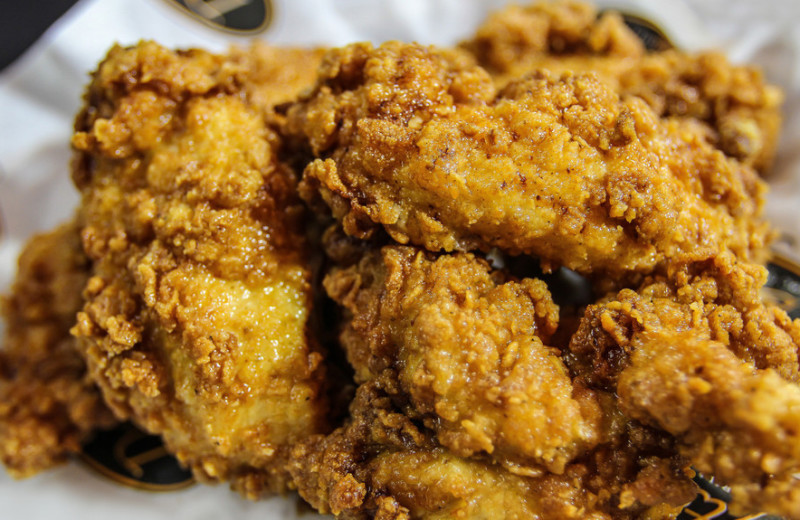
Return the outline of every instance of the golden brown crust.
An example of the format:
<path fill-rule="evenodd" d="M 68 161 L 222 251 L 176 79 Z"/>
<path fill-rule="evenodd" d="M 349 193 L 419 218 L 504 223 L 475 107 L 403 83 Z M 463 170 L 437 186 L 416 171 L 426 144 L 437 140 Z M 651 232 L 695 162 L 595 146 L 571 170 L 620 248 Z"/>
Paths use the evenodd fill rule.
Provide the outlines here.
<path fill-rule="evenodd" d="M 240 85 L 249 105 L 260 110 L 264 120 L 270 129 L 268 136 L 271 145 L 277 152 L 282 153 L 284 148 L 293 148 L 298 145 L 291 143 L 286 143 L 284 137 L 280 135 L 280 128 L 285 122 L 284 108 L 286 104 L 295 101 L 298 96 L 313 85 L 317 70 L 326 51 L 322 48 L 308 48 L 274 47 L 257 40 L 248 47 L 232 47 L 225 57 L 226 61 L 237 66 L 240 70 Z"/>
<path fill-rule="evenodd" d="M 766 281 L 766 269 L 757 265 L 738 262 L 730 255 L 723 255 L 704 262 L 680 266 L 665 276 L 657 276 L 645 280 L 637 291 L 626 289 L 588 308 L 579 328 L 569 345 L 574 369 L 591 375 L 592 385 L 611 390 L 616 383 L 616 377 L 627 361 L 627 345 L 633 335 L 648 328 L 691 329 L 702 338 L 723 343 L 739 357 L 759 369 L 773 368 L 789 381 L 797 381 L 800 376 L 798 349 L 800 342 L 800 323 L 792 320 L 781 310 L 762 301 L 759 291 Z"/>
<path fill-rule="evenodd" d="M 800 516 L 800 494 L 794 476 L 800 468 L 800 387 L 781 378 L 773 369 L 754 370 L 751 364 L 742 361 L 721 342 L 702 339 L 692 331 L 685 332 L 645 331 L 636 339 L 630 367 L 622 371 L 617 389 L 621 407 L 628 416 L 657 426 L 679 439 L 681 453 L 703 474 L 712 475 L 717 482 L 731 487 L 733 498 L 731 510 L 738 514 L 764 511 L 791 518 Z"/>
<path fill-rule="evenodd" d="M 471 40 L 463 44 L 492 75 L 500 86 L 534 70 L 548 69 L 553 72 L 593 72 L 622 96 L 642 97 L 660 116 L 689 118 L 706 123 L 713 129 L 712 140 L 725 154 L 766 173 L 773 162 L 780 131 L 782 94 L 779 89 L 766 83 L 760 71 L 754 67 L 732 65 L 722 53 L 714 51 L 689 54 L 674 50 L 646 53 L 640 41 L 616 13 L 606 12 L 599 16 L 595 7 L 581 2 L 538 2 L 524 7 L 512 6 L 492 14 Z"/>
<path fill-rule="evenodd" d="M 288 476 L 283 467 L 291 444 L 312 433 L 326 430 L 323 357 L 306 328 L 311 301 L 310 276 L 302 227 L 303 209 L 296 195 L 294 174 L 277 159 L 264 118 L 264 107 L 251 103 L 242 83 L 249 73 L 240 57 L 234 60 L 196 50 L 172 52 L 148 41 L 128 49 L 114 48 L 95 73 L 86 97 L 87 106 L 77 120 L 73 144 L 77 151 L 73 176 L 82 193 L 85 221 L 81 231 L 84 246 L 94 266 L 85 293 L 87 301 L 75 328 L 94 376 L 117 415 L 129 417 L 150 432 L 162 434 L 170 450 L 202 480 L 228 480 L 247 497 L 286 489 Z"/>
<path fill-rule="evenodd" d="M 617 278 L 631 272 L 647 273 L 666 263 L 706 258 L 728 249 L 745 258 L 760 257 L 769 232 L 759 218 L 765 187 L 753 170 L 726 157 L 707 143 L 703 128 L 689 121 L 661 121 L 640 99 L 623 100 L 592 76 L 538 74 L 512 83 L 496 95 L 487 76 L 458 55 L 416 45 L 391 42 L 376 48 L 359 43 L 328 54 L 315 90 L 289 111 L 289 130 L 304 134 L 318 159 L 306 167 L 300 193 L 308 201 L 324 200 L 350 235 L 367 238 L 378 224 L 395 240 L 444 251 L 499 248 L 509 252 L 537 255 L 547 267 L 563 265 L 580 272 Z"/>
<path fill-rule="evenodd" d="M 69 332 L 82 305 L 81 292 L 88 276 L 89 262 L 81 248 L 77 223 L 71 222 L 49 232 L 34 236 L 25 247 L 19 258 L 17 275 L 10 295 L 2 299 L 2 313 L 5 323 L 5 336 L 0 354 L 0 459 L 14 478 L 27 477 L 64 461 L 68 454 L 80 451 L 81 445 L 95 429 L 110 427 L 116 421 L 104 404 L 98 390 L 87 376 L 85 363 L 78 350 L 76 342 Z"/>
<path fill-rule="evenodd" d="M 791 482 L 800 465 L 798 446 L 800 389 L 797 385 L 800 321 L 791 321 L 782 310 L 763 304 L 758 293 L 766 278 L 762 267 L 736 263 L 731 256 L 722 256 L 703 264 L 686 266 L 665 276 L 649 280 L 636 292 L 626 289 L 608 300 L 589 307 L 580 328 L 569 346 L 574 359 L 570 366 L 589 386 L 618 393 L 621 411 L 628 417 L 660 428 L 676 438 L 679 451 L 702 472 L 733 488 L 734 509 L 740 513 L 763 510 L 792 518 L 798 518 L 798 488 Z"/>
<path fill-rule="evenodd" d="M 730 485 L 739 511 L 765 508 L 799 519 L 797 492 L 800 324 L 759 300 L 764 270 L 743 261 L 759 260 L 770 232 L 760 218 L 764 186 L 749 165 L 766 168 L 777 131 L 779 95 L 749 68 L 732 67 L 712 54 L 693 57 L 674 52 L 648 54 L 615 14 L 601 16 L 585 4 L 562 2 L 500 12 L 466 46 L 493 77 L 465 53 L 390 42 L 378 48 L 361 43 L 332 51 L 269 48 L 259 44 L 219 56 L 196 50 L 171 52 L 151 42 L 112 50 L 94 75 L 76 125 L 73 177 L 84 198 L 79 234 L 88 259 L 79 251 L 75 224 L 33 242 L 5 311 L 11 324 L 8 349 L 0 354 L 0 456 L 20 476 L 51 465 L 95 428 L 111 421 L 74 350 L 80 350 L 111 409 L 166 439 L 167 446 L 204 481 L 227 480 L 249 498 L 293 487 L 318 510 L 347 518 L 409 519 L 414 518 L 671 519 L 695 491 L 685 469 L 689 463 Z M 350 237 L 333 227 L 322 238 L 334 268 L 324 280 L 327 294 L 344 309 L 341 343 L 360 383 L 346 423 L 331 433 L 326 392 L 333 379 L 308 328 L 312 284 L 296 175 L 282 160 L 301 162 L 308 153 L 320 159 L 307 166 L 299 191 L 316 210 L 327 203 Z M 540 256 L 545 271 L 562 264 L 594 277 L 596 288 L 645 281 L 590 306 L 580 323 L 556 330 L 560 313 L 543 281 L 513 278 L 465 250 L 495 248 Z M 77 338 L 64 338 L 78 308 Z M 39 344 L 35 358 L 14 345 Z M 61 307 L 46 299 L 72 291 Z M 509 77 L 540 68 L 555 69 L 518 78 Z M 597 77 L 561 71 L 596 69 Z M 318 82 L 304 92 L 321 60 Z"/>
<path fill-rule="evenodd" d="M 294 450 L 290 469 L 302 496 L 321 512 L 332 512 L 342 518 L 449 518 L 460 515 L 470 518 L 590 518 L 595 519 L 670 518 L 696 492 L 683 471 L 684 463 L 667 436 L 623 417 L 611 395 L 574 386 L 556 351 L 543 345 L 557 325 L 557 311 L 543 283 L 530 279 L 516 281 L 470 254 L 435 255 L 410 247 L 392 245 L 376 249 L 362 248 L 330 229 L 327 244 L 349 267 L 333 269 L 324 284 L 330 296 L 345 309 L 342 342 L 360 384 L 347 423 L 332 434 L 309 439 Z"/>
<path fill-rule="evenodd" d="M 496 518 L 584 519 L 598 520 L 646 518 L 674 518 L 680 508 L 695 492 L 694 485 L 681 475 L 679 458 L 672 458 L 668 439 L 634 422 L 617 421 L 610 395 L 602 400 L 608 405 L 605 443 L 565 469 L 561 475 L 545 474 L 538 477 L 522 477 L 480 458 L 462 458 L 437 445 L 430 432 L 413 421 L 392 404 L 397 390 L 390 378 L 380 377 L 359 386 L 347 424 L 329 435 L 309 438 L 294 450 L 290 468 L 301 496 L 320 512 L 333 513 L 344 519 L 380 518 L 385 520 L 461 518 L 492 519 Z"/>
<path fill-rule="evenodd" d="M 516 474 L 540 474 L 544 468 L 559 474 L 570 460 L 599 440 L 600 409 L 592 394 L 573 387 L 557 350 L 545 345 L 557 325 L 558 311 L 544 283 L 536 279 L 506 280 L 503 273 L 491 270 L 487 263 L 469 254 L 435 256 L 411 247 L 389 246 L 370 252 L 355 266 L 329 274 L 324 281 L 328 294 L 347 310 L 341 340 L 359 383 L 381 376 L 396 378 L 406 404 L 406 414 L 421 421 L 436 434 L 437 442 L 460 457 L 484 453 Z"/>
<path fill-rule="evenodd" d="M 708 298 L 708 333 L 722 335 L 737 354 L 757 364 L 775 367 L 791 380 L 797 377 L 797 331 L 788 319 L 761 305 L 756 291 L 764 279 L 758 268 L 737 269 L 737 259 L 760 259 L 770 231 L 760 218 L 764 187 L 754 171 L 714 149 L 710 129 L 694 119 L 662 119 L 638 98 L 623 99 L 594 77 L 540 73 L 512 82 L 497 93 L 485 73 L 460 55 L 391 41 L 376 49 L 363 43 L 330 52 L 323 62 L 316 88 L 288 110 L 287 130 L 305 140 L 318 159 L 306 168 L 300 194 L 314 207 L 326 202 L 349 236 L 374 239 L 379 225 L 396 241 L 447 251 L 498 248 L 504 252 L 539 255 L 546 269 L 560 264 L 596 277 L 598 287 L 654 273 L 667 273 L 685 289 L 670 291 L 654 277 L 643 294 L 660 296 L 677 316 L 697 316 L 697 301 Z M 564 373 L 561 406 L 576 405 L 576 415 L 565 409 L 544 416 L 559 418 L 558 427 L 576 426 L 586 437 L 546 436 L 558 448 L 537 442 L 536 410 L 543 407 L 535 386 L 520 382 L 523 422 L 491 399 L 504 391 L 502 361 L 510 351 L 542 352 L 552 328 L 525 326 L 537 314 L 514 289 L 532 281 L 508 281 L 468 254 L 458 253 L 438 257 L 406 247 L 386 246 L 379 253 L 339 239 L 327 248 L 351 267 L 334 271 L 325 281 L 329 295 L 347 309 L 342 341 L 361 386 L 348 424 L 327 438 L 316 439 L 298 449 L 292 471 L 305 497 L 322 510 L 340 512 L 346 517 L 435 518 L 438 510 L 490 516 L 470 503 L 476 482 L 496 482 L 515 472 L 526 490 L 508 501 L 522 508 L 503 513 L 559 518 L 597 516 L 601 518 L 666 517 L 691 494 L 692 484 L 682 471 L 689 459 L 704 462 L 683 436 L 670 437 L 659 422 L 627 400 L 613 398 L 629 356 L 602 327 L 608 325 L 590 311 L 576 335 L 567 358 L 577 380 Z M 402 421 L 403 443 L 421 436 L 420 445 L 384 445 L 386 424 Z M 395 410 L 392 420 L 373 418 L 364 408 L 375 399 Z M 734 280 L 718 287 L 686 280 L 712 270 L 706 277 Z M 538 374 L 555 388 L 558 377 L 537 365 L 519 373 Z M 436 485 L 455 492 L 460 509 L 437 496 Z M 568 481 L 578 495 L 553 490 Z M 451 475 L 445 468 L 456 468 L 458 486 L 449 488 Z M 560 509 L 550 510 L 547 501 L 556 496 Z M 633 51 L 620 44 L 615 52 L 622 56 Z M 441 477 L 420 487 L 427 474 Z M 680 271 L 688 262 L 698 266 L 695 271 Z M 498 465 L 485 475 L 487 459 Z M 783 488 L 768 486 L 773 495 Z"/>

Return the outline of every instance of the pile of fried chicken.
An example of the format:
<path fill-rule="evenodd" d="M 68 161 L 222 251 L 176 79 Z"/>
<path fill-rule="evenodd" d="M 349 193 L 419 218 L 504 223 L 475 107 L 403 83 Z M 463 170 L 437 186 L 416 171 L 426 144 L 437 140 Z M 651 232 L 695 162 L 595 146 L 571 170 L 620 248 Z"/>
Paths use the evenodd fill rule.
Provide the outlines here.
<path fill-rule="evenodd" d="M 800 520 L 800 323 L 760 298 L 772 230 L 760 215 L 780 124 L 781 93 L 751 67 L 733 65 L 717 53 L 648 52 L 619 16 L 575 1 L 507 8 L 491 16 L 472 39 L 450 49 L 395 42 L 310 50 L 255 46 L 218 56 L 201 50 L 171 51 L 151 42 L 111 50 L 94 73 L 75 124 L 72 178 L 83 199 L 72 222 L 32 239 L 20 257 L 17 279 L 2 308 L 8 330 L 0 357 L 0 456 L 12 476 L 25 477 L 63 461 L 94 433 L 125 419 L 163 438 L 168 449 L 203 482 L 225 481 L 250 499 L 294 489 L 318 511 L 349 519 L 401 520 L 414 518 L 673 519 L 695 495 L 694 470 L 730 488 L 733 513 L 769 512 Z M 594 296 L 572 305 L 545 282 L 560 271 L 582 276 Z"/>

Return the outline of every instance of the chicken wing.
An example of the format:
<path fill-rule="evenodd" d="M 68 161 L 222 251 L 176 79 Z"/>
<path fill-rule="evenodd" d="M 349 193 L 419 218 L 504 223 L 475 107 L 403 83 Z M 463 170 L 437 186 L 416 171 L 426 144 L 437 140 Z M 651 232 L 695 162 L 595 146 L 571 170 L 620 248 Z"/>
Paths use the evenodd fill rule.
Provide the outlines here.
<path fill-rule="evenodd" d="M 81 293 L 89 274 L 89 262 L 81 248 L 77 224 L 73 221 L 47 233 L 37 235 L 28 242 L 19 259 L 17 275 L 10 295 L 2 300 L 2 312 L 6 327 L 3 347 L 0 351 L 0 459 L 12 475 L 18 478 L 26 477 L 64 461 L 68 454 L 80 451 L 81 445 L 95 429 L 111 427 L 115 422 L 114 416 L 104 404 L 99 391 L 88 377 L 85 363 L 78 350 L 76 341 L 69 332 L 83 303 Z"/>
<path fill-rule="evenodd" d="M 539 2 L 524 7 L 510 6 L 490 16 L 472 39 L 462 44 L 493 76 L 500 87 L 533 70 L 547 69 L 554 72 L 593 72 L 623 97 L 637 96 L 643 99 L 661 116 L 691 118 L 708 124 L 713 130 L 711 141 L 728 155 L 763 172 L 769 170 L 774 158 L 781 126 L 782 93 L 777 87 L 766 84 L 760 71 L 754 67 L 733 65 L 718 50 L 690 54 L 670 49 L 647 52 L 636 34 L 628 28 L 617 13 L 605 12 L 598 17 L 597 9 L 588 3 L 569 1 L 565 2 Z"/>
<path fill-rule="evenodd" d="M 699 265 L 684 266 L 667 276 L 649 280 L 636 292 L 626 289 L 607 301 L 590 306 L 570 346 L 569 366 L 589 387 L 618 393 L 620 409 L 627 417 L 656 427 L 676 437 L 679 452 L 701 471 L 732 488 L 734 511 L 746 513 L 763 510 L 791 518 L 800 518 L 800 486 L 794 476 L 800 471 L 800 388 L 798 382 L 798 346 L 800 342 L 800 321 L 792 321 L 782 310 L 763 304 L 758 292 L 765 280 L 764 268 L 741 264 L 726 254 Z"/>
<path fill-rule="evenodd" d="M 252 73 L 238 61 L 196 50 L 173 52 L 147 41 L 133 47 L 112 49 L 93 77 L 86 96 L 87 105 L 75 122 L 73 179 L 80 190 L 85 217 L 80 236 L 93 267 L 85 291 L 86 302 L 75 329 L 92 374 L 110 407 L 121 417 L 129 417 L 145 429 L 163 436 L 168 448 L 203 481 L 227 480 L 246 496 L 286 489 L 288 477 L 284 465 L 292 444 L 310 434 L 327 430 L 324 358 L 307 326 L 311 300 L 309 271 L 303 228 L 303 209 L 297 195 L 294 173 L 278 160 L 264 117 L 264 107 L 254 103 L 242 83 Z"/>
<path fill-rule="evenodd" d="M 649 273 L 663 264 L 711 257 L 728 249 L 745 259 L 760 257 L 770 232 L 759 218 L 765 186 L 752 169 L 730 159 L 710 145 L 701 124 L 685 120 L 662 120 L 637 97 L 624 101 L 593 76 L 537 74 L 510 84 L 497 95 L 487 74 L 460 55 L 411 44 L 391 42 L 378 48 L 362 43 L 332 51 L 323 62 L 316 88 L 289 110 L 288 132 L 304 136 L 318 159 L 306 166 L 300 194 L 314 205 L 324 199 L 349 235 L 366 238 L 379 224 L 397 241 L 445 251 L 499 248 L 511 254 L 526 253 L 541 258 L 545 267 L 563 265 L 579 272 L 618 279 L 628 273 Z"/>

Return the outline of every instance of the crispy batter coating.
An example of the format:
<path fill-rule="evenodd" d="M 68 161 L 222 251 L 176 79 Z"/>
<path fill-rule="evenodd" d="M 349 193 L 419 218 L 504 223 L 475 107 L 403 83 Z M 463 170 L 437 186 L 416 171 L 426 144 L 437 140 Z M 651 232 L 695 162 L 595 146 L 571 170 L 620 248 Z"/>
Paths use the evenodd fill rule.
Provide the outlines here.
<path fill-rule="evenodd" d="M 81 292 L 88 277 L 89 263 L 82 250 L 76 223 L 72 222 L 47 233 L 34 236 L 25 247 L 19 259 L 18 270 L 11 294 L 2 300 L 2 312 L 6 328 L 0 359 L 0 458 L 11 475 L 18 478 L 27 477 L 64 461 L 68 454 L 80 451 L 81 445 L 95 429 L 109 427 L 114 424 L 114 417 L 104 404 L 98 390 L 87 376 L 86 365 L 78 350 L 76 342 L 69 332 L 82 305 Z"/>
<path fill-rule="evenodd" d="M 436 257 L 412 247 L 390 246 L 369 252 L 357 265 L 328 274 L 324 283 L 329 296 L 348 310 L 341 340 L 359 383 L 381 376 L 396 378 L 408 402 L 405 409 L 410 418 L 420 419 L 436 433 L 438 443 L 462 458 L 483 452 L 516 474 L 541 474 L 543 469 L 560 474 L 570 460 L 598 442 L 601 410 L 593 395 L 573 386 L 557 350 L 545 345 L 557 325 L 558 311 L 544 283 L 535 279 L 507 280 L 501 271 L 492 271 L 487 263 L 467 253 Z"/>
<path fill-rule="evenodd" d="M 667 276 L 649 280 L 636 292 L 626 289 L 607 301 L 590 306 L 569 348 L 575 357 L 570 366 L 589 386 L 617 392 L 624 415 L 662 429 L 677 438 L 679 451 L 700 471 L 714 476 L 717 481 L 732 487 L 735 510 L 741 513 L 763 510 L 791 518 L 800 518 L 800 488 L 794 476 L 800 469 L 800 416 L 800 389 L 797 385 L 800 320 L 791 321 L 782 310 L 763 304 L 758 293 L 766 278 L 763 267 L 743 265 L 726 255 L 700 265 L 685 266 Z"/>
<path fill-rule="evenodd" d="M 397 390 L 391 378 L 381 377 L 359 386 L 348 423 L 328 436 L 311 437 L 294 449 L 291 469 L 301 495 L 318 510 L 345 519 L 403 520 L 412 518 L 535 519 L 674 519 L 683 504 L 695 494 L 695 487 L 680 476 L 680 461 L 663 455 L 671 452 L 669 439 L 631 421 L 618 421 L 619 413 L 607 413 L 606 442 L 577 463 L 569 465 L 560 476 L 547 473 L 537 477 L 522 477 L 483 459 L 462 458 L 436 444 L 430 432 L 392 405 Z M 602 400 L 613 408 L 613 398 Z"/>
<path fill-rule="evenodd" d="M 311 304 L 310 281 L 302 223 L 303 209 L 297 196 L 294 173 L 276 159 L 261 107 L 250 103 L 241 82 L 251 74 L 236 61 L 197 50 L 173 52 L 147 41 L 128 49 L 114 47 L 95 73 L 86 96 L 87 105 L 76 120 L 74 179 L 82 193 L 85 222 L 81 230 L 84 247 L 93 264 L 75 334 L 79 337 L 92 374 L 115 412 L 164 437 L 168 448 L 203 481 L 226 480 L 248 497 L 286 488 L 288 476 L 283 468 L 291 445 L 309 434 L 327 430 L 323 357 L 306 327 Z"/>
<path fill-rule="evenodd" d="M 800 487 L 796 478 L 800 465 L 800 387 L 782 378 L 772 369 L 754 370 L 752 365 L 739 359 L 721 342 L 701 339 L 691 331 L 674 333 L 662 331 L 640 333 L 632 347 L 631 366 L 621 373 L 618 388 L 621 409 L 629 416 L 662 428 L 680 440 L 680 452 L 700 471 L 713 476 L 717 482 L 730 486 L 733 499 L 731 511 L 742 515 L 765 510 L 791 519 L 800 518 Z"/>
<path fill-rule="evenodd" d="M 788 381 L 796 382 L 800 377 L 800 364 L 798 360 L 798 345 L 800 341 L 800 323 L 791 320 L 781 309 L 764 303 L 759 293 L 766 280 L 766 269 L 761 266 L 737 262 L 731 255 L 722 255 L 707 261 L 677 267 L 667 275 L 648 278 L 637 291 L 627 289 L 588 308 L 580 326 L 569 347 L 571 354 L 570 365 L 576 370 L 589 375 L 592 386 L 613 390 L 618 373 L 626 363 L 629 352 L 626 347 L 631 335 L 645 328 L 665 327 L 675 330 L 691 330 L 701 338 L 723 343 L 740 358 L 750 363 L 757 369 L 775 369 Z"/>
<path fill-rule="evenodd" d="M 662 120 L 637 97 L 624 101 L 593 76 L 537 74 L 513 83 L 496 95 L 487 74 L 459 56 L 416 45 L 391 42 L 376 48 L 360 43 L 330 53 L 324 61 L 315 91 L 289 110 L 289 131 L 305 135 L 317 159 L 306 167 L 300 195 L 313 203 L 324 199 L 349 235 L 368 237 L 376 225 L 382 225 L 394 240 L 444 251 L 499 248 L 507 252 L 537 255 L 548 267 L 563 265 L 576 271 L 617 278 L 629 272 L 649 273 L 662 264 L 710 257 L 729 249 L 744 258 L 760 257 L 768 232 L 759 217 L 765 186 L 752 169 L 730 159 L 708 144 L 702 126 L 692 121 Z"/>
<path fill-rule="evenodd" d="M 312 437 L 294 450 L 291 470 L 302 496 L 317 509 L 347 518 L 604 518 L 673 518 L 695 490 L 683 473 L 685 462 L 666 435 L 623 417 L 610 393 L 574 386 L 557 350 L 543 345 L 557 326 L 557 309 L 543 283 L 534 279 L 514 280 L 471 254 L 434 255 L 408 246 L 369 247 L 329 229 L 326 250 L 345 265 L 330 272 L 323 283 L 330 296 L 345 309 L 341 340 L 360 384 L 347 424 L 328 436 Z"/>
<path fill-rule="evenodd" d="M 616 12 L 605 12 L 599 16 L 595 7 L 587 3 L 568 1 L 564 2 L 540 2 L 525 6 L 510 6 L 491 15 L 471 40 L 461 46 L 474 54 L 480 64 L 490 72 L 500 86 L 533 70 L 547 69 L 556 72 L 593 72 L 622 96 L 638 96 L 645 100 L 659 115 L 695 119 L 706 123 L 713 129 L 712 142 L 727 154 L 763 172 L 768 171 L 773 161 L 780 133 L 782 94 L 778 88 L 765 83 L 762 73 L 756 67 L 732 65 L 718 50 L 689 54 L 671 49 L 648 53 L 639 39 Z"/>

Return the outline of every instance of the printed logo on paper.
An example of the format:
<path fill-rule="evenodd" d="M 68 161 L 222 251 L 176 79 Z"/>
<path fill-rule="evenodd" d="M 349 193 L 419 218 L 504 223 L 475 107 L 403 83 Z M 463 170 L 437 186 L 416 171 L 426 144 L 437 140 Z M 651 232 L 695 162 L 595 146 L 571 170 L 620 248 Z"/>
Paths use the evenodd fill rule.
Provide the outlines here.
<path fill-rule="evenodd" d="M 775 253 L 768 266 L 768 281 L 762 289 L 762 298 L 767 302 L 777 306 L 782 309 L 793 319 L 800 318 L 800 267 L 788 258 Z"/>
<path fill-rule="evenodd" d="M 697 497 L 689 504 L 684 509 L 679 515 L 676 520 L 770 520 L 781 520 L 779 518 L 761 513 L 740 517 L 732 516 L 728 511 L 728 503 L 731 499 L 730 494 L 724 489 L 710 482 L 695 472 L 693 479 L 699 488 Z"/>
<path fill-rule="evenodd" d="M 130 487 L 151 491 L 173 491 L 191 486 L 195 481 L 191 473 L 182 467 L 178 462 L 166 449 L 160 437 L 146 434 L 129 423 L 125 423 L 111 430 L 97 433 L 94 439 L 83 447 L 81 459 L 99 473 L 120 484 Z"/>
<path fill-rule="evenodd" d="M 271 0 L 167 0 L 171 4 L 209 26 L 228 32 L 251 34 L 265 30 L 271 23 L 273 11 Z"/>
<path fill-rule="evenodd" d="M 649 20 L 640 17 L 629 13 L 619 12 L 624 22 L 642 41 L 648 51 L 661 51 L 673 48 L 673 44 L 660 28 Z M 600 14 L 604 13 L 601 10 Z"/>

